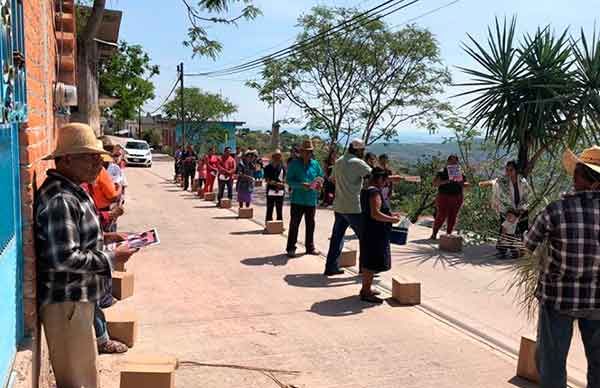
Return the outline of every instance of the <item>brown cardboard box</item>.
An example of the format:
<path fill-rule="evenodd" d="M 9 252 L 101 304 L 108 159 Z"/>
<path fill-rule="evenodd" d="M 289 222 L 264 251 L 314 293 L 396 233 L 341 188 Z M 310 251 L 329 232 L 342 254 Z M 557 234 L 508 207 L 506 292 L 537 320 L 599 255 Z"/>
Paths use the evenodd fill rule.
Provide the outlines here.
<path fill-rule="evenodd" d="M 123 272 L 127 272 L 126 263 L 124 262 L 118 262 L 114 264 L 114 270 L 116 271 Z"/>
<path fill-rule="evenodd" d="M 263 180 L 255 180 L 255 187 L 259 188 L 263 186 Z"/>
<path fill-rule="evenodd" d="M 209 201 L 215 201 L 216 197 L 215 193 L 213 192 L 207 192 L 209 193 L 204 193 L 204 200 Z"/>
<path fill-rule="evenodd" d="M 125 344 L 130 348 L 134 346 L 137 335 L 137 318 L 135 312 L 132 310 L 119 308 L 119 306 L 117 306 L 104 310 L 105 317 L 107 322 L 107 327 L 110 338 L 121 342 Z"/>
<path fill-rule="evenodd" d="M 112 293 L 115 298 L 122 300 L 127 298 L 133 296 L 134 290 L 134 274 L 130 272 L 125 272 L 113 271 L 112 278 Z"/>
<path fill-rule="evenodd" d="M 266 233 L 269 234 L 282 234 L 284 230 L 284 226 L 283 221 L 267 221 L 266 224 Z"/>
<path fill-rule="evenodd" d="M 123 364 L 120 376 L 120 388 L 175 388 L 175 378 L 174 373 L 177 368 L 177 359 L 171 357 L 161 356 L 138 356 L 129 356 Z"/>
<path fill-rule="evenodd" d="M 421 302 L 421 284 L 413 282 L 404 282 L 394 278 L 392 282 L 392 298 L 402 305 L 419 305 Z"/>
<path fill-rule="evenodd" d="M 342 268 L 352 267 L 356 266 L 357 262 L 357 252 L 352 250 L 346 250 L 341 253 L 339 260 L 339 267 Z"/>
<path fill-rule="evenodd" d="M 238 217 L 244 219 L 252 219 L 253 217 L 253 208 L 240 208 L 238 213 Z"/>
<path fill-rule="evenodd" d="M 440 250 L 448 252 L 461 252 L 463 247 L 463 240 L 461 236 L 453 235 L 443 235 L 440 237 L 439 248 Z"/>
<path fill-rule="evenodd" d="M 221 198 L 220 204 L 221 208 L 226 209 L 230 209 L 231 207 L 231 200 L 227 198 L 223 198 L 222 200 Z"/>
<path fill-rule="evenodd" d="M 535 383 L 539 383 L 540 379 L 536 364 L 536 353 L 537 345 L 536 341 L 530 339 L 523 336 L 521 339 L 518 362 L 517 369 L 517 376 Z"/>

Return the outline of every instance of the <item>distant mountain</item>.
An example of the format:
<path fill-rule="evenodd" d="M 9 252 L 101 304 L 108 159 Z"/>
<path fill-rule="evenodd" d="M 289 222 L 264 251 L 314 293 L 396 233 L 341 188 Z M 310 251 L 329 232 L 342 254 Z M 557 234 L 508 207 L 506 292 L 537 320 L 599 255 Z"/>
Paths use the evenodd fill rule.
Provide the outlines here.
<path fill-rule="evenodd" d="M 399 161 L 408 164 L 412 164 L 421 158 L 428 156 L 439 155 L 443 158 L 451 154 L 458 154 L 459 150 L 458 146 L 456 142 L 440 143 L 424 143 L 378 143 L 368 147 L 368 151 L 379 155 L 384 153 L 389 155 L 390 159 Z M 487 159 L 487 153 L 483 151 L 475 144 L 472 153 L 472 159 L 475 161 L 482 161 Z M 482 144 L 482 140 L 475 143 Z"/>

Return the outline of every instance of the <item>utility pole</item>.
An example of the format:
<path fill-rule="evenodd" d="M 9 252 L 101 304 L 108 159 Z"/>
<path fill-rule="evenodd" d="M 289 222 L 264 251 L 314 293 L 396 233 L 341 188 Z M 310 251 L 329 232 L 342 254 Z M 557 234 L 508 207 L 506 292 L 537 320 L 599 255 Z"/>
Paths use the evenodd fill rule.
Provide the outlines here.
<path fill-rule="evenodd" d="M 138 138 L 141 139 L 142 137 L 142 120 L 141 105 L 138 109 Z"/>
<path fill-rule="evenodd" d="M 180 119 L 182 126 L 182 145 L 186 144 L 185 138 L 186 140 L 185 134 L 186 130 L 185 126 L 186 126 L 185 120 L 184 87 L 184 64 L 182 61 L 177 68 L 180 82 L 180 90 L 181 106 Z"/>
<path fill-rule="evenodd" d="M 275 89 L 273 89 L 272 96 L 272 118 L 271 141 L 271 146 L 274 150 L 280 147 L 280 126 L 278 122 L 276 122 L 276 113 L 275 106 L 276 102 L 275 97 Z"/>

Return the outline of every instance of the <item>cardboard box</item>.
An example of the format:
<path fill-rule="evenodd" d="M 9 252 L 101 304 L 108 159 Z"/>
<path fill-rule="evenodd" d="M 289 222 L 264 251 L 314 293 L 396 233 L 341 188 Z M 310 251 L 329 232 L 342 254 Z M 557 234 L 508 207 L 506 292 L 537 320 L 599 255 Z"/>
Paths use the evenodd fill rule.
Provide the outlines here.
<path fill-rule="evenodd" d="M 536 355 L 537 345 L 536 341 L 530 339 L 523 336 L 521 339 L 518 362 L 517 369 L 517 376 L 535 383 L 540 383 L 540 377 L 537 369 L 536 360 Z"/>
<path fill-rule="evenodd" d="M 269 234 L 282 234 L 284 230 L 284 226 L 283 221 L 267 221 L 266 224 L 266 233 Z"/>
<path fill-rule="evenodd" d="M 213 192 L 207 192 L 209 193 L 204 193 L 204 200 L 209 201 L 215 201 L 216 197 L 215 193 Z"/>
<path fill-rule="evenodd" d="M 463 247 L 463 240 L 461 236 L 453 235 L 443 235 L 440 237 L 439 248 L 440 250 L 448 252 L 461 252 Z"/>
<path fill-rule="evenodd" d="M 414 282 L 405 282 L 394 278 L 392 282 L 392 298 L 402 305 L 419 305 L 421 302 L 421 284 Z"/>
<path fill-rule="evenodd" d="M 352 267 L 356 266 L 357 262 L 357 252 L 352 250 L 346 250 L 341 253 L 339 260 L 339 267 L 342 268 Z"/>
<path fill-rule="evenodd" d="M 110 338 L 121 342 L 125 344 L 130 348 L 134 346 L 137 335 L 137 316 L 133 310 L 123 309 L 118 306 L 104 310 L 105 316 L 107 323 L 107 327 Z"/>
<path fill-rule="evenodd" d="M 134 290 L 134 274 L 130 272 L 113 271 L 112 278 L 112 293 L 115 298 L 122 300 L 127 298 L 133 296 Z"/>
<path fill-rule="evenodd" d="M 231 207 L 231 200 L 227 198 L 223 198 L 222 200 L 221 198 L 220 204 L 221 208 L 226 209 L 230 209 Z"/>
<path fill-rule="evenodd" d="M 262 187 L 263 185 L 263 180 L 255 180 L 255 187 L 258 188 Z"/>
<path fill-rule="evenodd" d="M 123 272 L 127 272 L 126 263 L 124 262 L 118 262 L 113 265 L 115 271 Z"/>
<path fill-rule="evenodd" d="M 175 388 L 175 378 L 174 373 L 177 368 L 178 361 L 174 358 L 165 356 L 138 356 L 129 356 L 124 362 L 120 376 L 120 388 Z"/>
<path fill-rule="evenodd" d="M 252 219 L 253 217 L 253 208 L 240 208 L 238 213 L 238 217 L 244 219 Z"/>

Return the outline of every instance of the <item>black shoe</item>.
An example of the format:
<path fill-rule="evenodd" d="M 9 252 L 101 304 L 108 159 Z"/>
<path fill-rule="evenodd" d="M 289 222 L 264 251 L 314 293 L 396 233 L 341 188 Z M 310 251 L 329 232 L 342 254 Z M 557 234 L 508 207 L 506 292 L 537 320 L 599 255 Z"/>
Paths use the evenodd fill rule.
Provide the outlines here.
<path fill-rule="evenodd" d="M 321 252 L 315 249 L 310 249 L 312 250 L 307 250 L 306 253 L 308 255 L 318 256 L 322 253 Z"/>
<path fill-rule="evenodd" d="M 293 258 L 297 257 L 295 250 L 291 250 L 286 252 L 288 258 Z"/>
<path fill-rule="evenodd" d="M 360 294 L 360 297 L 361 301 L 362 301 L 375 304 L 381 304 L 385 301 L 373 294 L 368 295 Z"/>
<path fill-rule="evenodd" d="M 324 274 L 324 276 L 332 276 L 341 275 L 345 273 L 345 271 L 341 269 L 337 269 L 339 270 L 330 271 L 326 271 Z"/>

